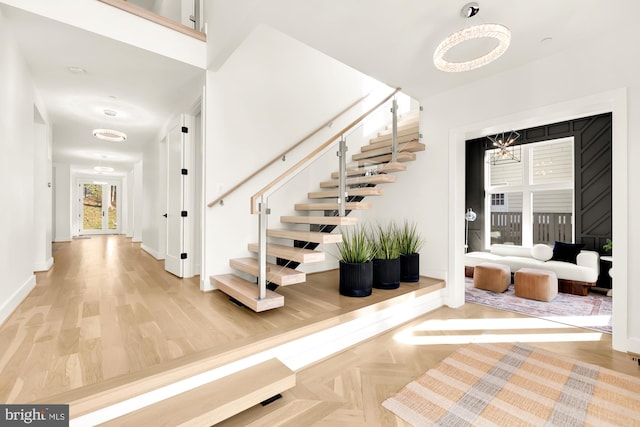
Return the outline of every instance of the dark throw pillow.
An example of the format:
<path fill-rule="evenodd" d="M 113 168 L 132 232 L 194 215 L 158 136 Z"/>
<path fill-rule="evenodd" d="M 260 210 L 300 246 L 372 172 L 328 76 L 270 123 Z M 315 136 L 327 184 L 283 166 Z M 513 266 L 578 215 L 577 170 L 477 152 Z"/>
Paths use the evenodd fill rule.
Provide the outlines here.
<path fill-rule="evenodd" d="M 576 259 L 581 250 L 584 246 L 584 244 L 574 244 L 555 241 L 553 251 L 553 255 L 551 260 L 568 262 L 576 264 Z"/>

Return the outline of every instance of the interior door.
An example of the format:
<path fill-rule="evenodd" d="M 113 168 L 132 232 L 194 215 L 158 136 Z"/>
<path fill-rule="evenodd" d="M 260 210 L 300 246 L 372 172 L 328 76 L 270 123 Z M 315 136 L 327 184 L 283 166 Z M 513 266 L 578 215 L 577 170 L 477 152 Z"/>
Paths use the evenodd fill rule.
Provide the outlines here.
<path fill-rule="evenodd" d="M 118 206 L 118 184 L 93 181 L 91 182 L 82 182 L 79 184 L 80 196 L 80 212 L 81 226 L 79 232 L 83 234 L 111 234 L 119 232 L 118 217 L 119 213 Z"/>
<path fill-rule="evenodd" d="M 175 125 L 168 134 L 166 143 L 167 151 L 167 210 L 166 214 L 167 229 L 165 267 L 167 271 L 179 277 L 184 277 L 186 256 L 185 245 L 185 221 L 187 213 L 185 207 L 185 176 L 182 171 L 185 167 L 185 141 L 186 135 L 183 131 L 182 123 Z"/>

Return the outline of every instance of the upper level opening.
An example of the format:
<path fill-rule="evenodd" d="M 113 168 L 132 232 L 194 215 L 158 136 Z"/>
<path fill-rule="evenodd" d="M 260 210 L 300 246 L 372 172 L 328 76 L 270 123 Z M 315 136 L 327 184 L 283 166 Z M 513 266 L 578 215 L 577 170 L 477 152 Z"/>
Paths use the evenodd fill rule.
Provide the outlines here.
<path fill-rule="evenodd" d="M 202 31 L 204 27 L 202 20 L 202 16 L 203 0 L 197 0 L 115 0 L 99 0 L 99 1 L 161 25 L 195 38 L 199 40 L 206 41 L 206 34 Z"/>

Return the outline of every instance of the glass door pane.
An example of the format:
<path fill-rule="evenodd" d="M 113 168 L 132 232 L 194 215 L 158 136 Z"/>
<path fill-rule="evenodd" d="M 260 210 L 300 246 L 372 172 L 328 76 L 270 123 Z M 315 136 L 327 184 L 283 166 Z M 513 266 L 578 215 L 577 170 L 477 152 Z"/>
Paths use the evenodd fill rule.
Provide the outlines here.
<path fill-rule="evenodd" d="M 109 185 L 110 191 L 109 191 L 108 214 L 108 230 L 117 230 L 118 227 L 117 222 L 117 185 Z"/>
<path fill-rule="evenodd" d="M 522 245 L 522 218 L 523 194 L 518 192 L 511 192 L 509 193 L 501 193 L 491 194 L 490 229 L 490 238 L 491 244 L 507 244 Z"/>
<path fill-rule="evenodd" d="M 103 202 L 102 204 L 103 187 L 99 184 L 84 184 L 83 189 L 83 230 L 102 230 L 102 225 L 103 221 L 102 214 L 102 210 Z"/>

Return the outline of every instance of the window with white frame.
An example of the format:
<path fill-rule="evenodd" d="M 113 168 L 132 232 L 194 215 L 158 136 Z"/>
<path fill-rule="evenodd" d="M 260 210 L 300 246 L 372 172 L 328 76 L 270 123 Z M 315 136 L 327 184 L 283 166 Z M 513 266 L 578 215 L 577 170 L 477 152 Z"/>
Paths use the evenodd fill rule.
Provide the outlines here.
<path fill-rule="evenodd" d="M 490 238 L 486 239 L 486 244 L 501 243 L 529 246 L 539 243 L 553 244 L 555 240 L 574 242 L 574 171 L 573 138 L 562 139 L 522 145 L 521 161 L 501 162 L 493 165 L 490 161 L 491 156 L 495 150 L 488 150 L 485 155 L 485 211 L 491 213 L 486 216 L 485 232 Z"/>

